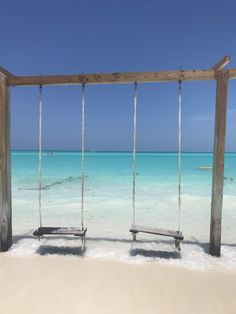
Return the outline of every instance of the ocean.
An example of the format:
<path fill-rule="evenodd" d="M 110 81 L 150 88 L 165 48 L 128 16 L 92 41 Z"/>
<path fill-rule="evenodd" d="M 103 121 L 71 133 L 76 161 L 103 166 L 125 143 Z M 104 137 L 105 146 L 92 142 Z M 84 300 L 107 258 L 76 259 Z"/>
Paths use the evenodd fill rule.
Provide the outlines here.
<path fill-rule="evenodd" d="M 212 166 L 212 153 L 183 153 L 182 158 L 182 198 L 181 229 L 185 238 L 182 244 L 180 254 L 174 248 L 174 241 L 168 238 L 150 235 L 138 234 L 138 241 L 134 244 L 129 229 L 132 223 L 132 153 L 118 152 L 89 152 L 85 154 L 85 187 L 84 224 L 88 229 L 87 233 L 86 250 L 82 253 L 80 249 L 81 243 L 79 238 L 61 236 L 57 237 L 45 237 L 40 241 L 32 236 L 32 231 L 39 227 L 38 198 L 38 153 L 34 151 L 12 151 L 12 194 L 14 243 L 8 254 L 20 256 L 39 254 L 55 254 L 108 258 L 129 262 L 140 263 L 150 261 L 156 261 L 200 269 L 219 267 L 228 268 L 236 268 L 236 154 L 228 152 L 225 156 L 225 170 L 222 238 L 222 258 L 213 258 L 207 254 L 209 235 L 212 173 L 211 168 L 203 168 Z M 136 200 L 136 223 L 142 225 L 177 230 L 178 218 L 178 155 L 174 153 L 137 153 Z M 42 189 L 42 217 L 44 226 L 80 227 L 81 189 L 81 152 L 71 152 L 55 151 L 51 154 L 43 153 Z"/>

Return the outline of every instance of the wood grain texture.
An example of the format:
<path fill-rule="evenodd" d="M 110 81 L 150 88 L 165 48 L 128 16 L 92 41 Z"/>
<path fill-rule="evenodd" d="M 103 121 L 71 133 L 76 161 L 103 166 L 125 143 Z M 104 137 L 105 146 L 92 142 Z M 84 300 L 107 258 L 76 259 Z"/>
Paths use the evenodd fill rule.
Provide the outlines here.
<path fill-rule="evenodd" d="M 230 61 L 230 56 L 225 56 L 219 60 L 213 67 L 214 70 L 219 71 L 223 69 Z"/>
<path fill-rule="evenodd" d="M 7 84 L 10 86 L 22 86 L 45 85 L 58 85 L 81 84 L 104 84 L 123 83 L 146 82 L 167 82 L 183 80 L 181 81 L 207 80 L 214 80 L 216 77 L 216 72 L 213 68 L 209 70 L 200 70 L 172 71 L 150 72 L 116 73 L 90 74 L 59 75 L 45 76 L 13 76 L 7 78 Z M 236 78 L 236 69 L 229 69 L 229 78 Z"/>
<path fill-rule="evenodd" d="M 33 235 L 35 236 L 52 235 L 68 235 L 81 236 L 85 236 L 87 229 L 87 228 L 84 229 L 72 227 L 39 227 L 38 229 L 34 231 Z"/>
<path fill-rule="evenodd" d="M 221 229 L 222 213 L 223 195 L 224 173 L 224 163 L 225 141 L 226 123 L 227 105 L 227 101 L 228 79 L 229 74 L 228 70 L 223 70 L 218 73 L 217 81 L 216 102 L 215 120 L 214 143 L 213 175 L 212 180 L 212 187 L 211 210 L 210 237 L 209 253 L 214 256 L 220 256 L 221 242 Z"/>
<path fill-rule="evenodd" d="M 12 216 L 11 193 L 11 167 L 10 144 L 10 113 L 9 92 L 4 79 L 0 79 L 0 143 L 0 251 L 7 251 L 12 243 Z"/>
<path fill-rule="evenodd" d="M 145 233 L 158 235 L 172 237 L 176 239 L 183 240 L 183 236 L 182 232 L 175 231 L 163 229 L 151 227 L 137 225 L 133 225 L 130 229 L 130 232 L 133 233 L 140 233 L 138 232 Z"/>

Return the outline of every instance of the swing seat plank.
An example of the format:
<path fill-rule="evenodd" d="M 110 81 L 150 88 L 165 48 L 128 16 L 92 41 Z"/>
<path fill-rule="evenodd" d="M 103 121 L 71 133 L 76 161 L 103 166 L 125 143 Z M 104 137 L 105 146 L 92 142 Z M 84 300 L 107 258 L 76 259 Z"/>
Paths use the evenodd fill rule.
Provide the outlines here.
<path fill-rule="evenodd" d="M 169 230 L 162 229 L 150 227 L 143 226 L 137 225 L 132 225 L 130 232 L 136 234 L 140 232 L 143 233 L 159 235 L 163 236 L 172 237 L 176 240 L 181 240 L 181 242 L 184 238 L 182 232 Z"/>
<path fill-rule="evenodd" d="M 87 228 L 83 229 L 72 227 L 67 227 L 69 228 L 63 227 L 40 227 L 32 233 L 34 236 L 53 235 L 71 235 L 84 237 L 86 234 Z"/>

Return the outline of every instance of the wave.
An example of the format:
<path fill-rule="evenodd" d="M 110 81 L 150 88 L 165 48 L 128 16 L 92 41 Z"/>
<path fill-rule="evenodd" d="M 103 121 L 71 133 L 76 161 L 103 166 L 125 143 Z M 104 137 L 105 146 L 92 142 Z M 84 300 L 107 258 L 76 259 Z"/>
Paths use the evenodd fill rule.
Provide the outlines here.
<path fill-rule="evenodd" d="M 159 239 L 156 241 L 139 241 L 134 243 L 129 239 L 107 238 L 98 238 L 88 237 L 86 243 L 86 248 L 81 255 L 81 240 L 70 237 L 44 237 L 40 242 L 29 234 L 15 239 L 13 246 L 6 254 L 17 256 L 48 255 L 63 255 L 67 257 L 74 256 L 78 258 L 99 258 L 111 260 L 118 260 L 124 262 L 139 264 L 149 262 L 154 262 L 167 264 L 180 267 L 203 271 L 210 270 L 222 270 L 226 269 L 231 270 L 236 270 L 236 244 L 223 244 L 221 251 L 221 258 L 217 258 L 213 257 L 208 254 L 208 244 L 194 241 L 186 241 L 181 244 L 181 252 L 175 251 L 173 241 L 163 241 Z"/>

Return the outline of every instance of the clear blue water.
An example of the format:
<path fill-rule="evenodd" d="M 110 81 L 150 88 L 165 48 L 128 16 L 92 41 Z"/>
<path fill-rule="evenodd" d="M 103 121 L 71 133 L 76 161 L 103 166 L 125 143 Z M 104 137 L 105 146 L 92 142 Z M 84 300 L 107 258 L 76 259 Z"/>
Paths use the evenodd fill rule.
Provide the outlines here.
<path fill-rule="evenodd" d="M 115 239 L 121 242 L 130 240 L 129 228 L 132 222 L 132 153 L 104 153 L 86 153 L 85 160 L 85 224 L 88 228 L 88 238 L 99 240 L 91 242 L 91 249 L 94 255 L 120 255 L 123 248 L 115 250 L 113 244 L 106 246 L 105 239 Z M 177 226 L 177 192 L 178 166 L 177 153 L 137 153 L 137 186 L 136 193 L 137 223 L 147 225 L 176 230 Z M 45 188 L 42 192 L 42 209 L 44 226 L 80 226 L 81 174 L 81 154 L 77 152 L 53 152 L 52 156 L 43 155 L 43 184 Z M 181 227 L 187 243 L 203 243 L 208 241 L 209 233 L 212 171 L 198 168 L 212 165 L 212 154 L 202 153 L 184 153 L 182 157 L 182 204 Z M 29 234 L 39 225 L 38 212 L 38 152 L 26 152 L 14 151 L 12 155 L 12 184 L 13 206 L 13 231 L 15 235 Z M 228 153 L 225 157 L 225 177 L 222 240 L 224 244 L 229 245 L 236 243 L 236 235 L 235 231 L 236 221 L 236 154 Z M 140 235 L 139 239 L 146 241 L 152 241 L 156 245 L 156 238 L 152 236 Z M 12 247 L 15 251 L 28 248 L 26 243 L 22 248 L 19 244 Z"/>

